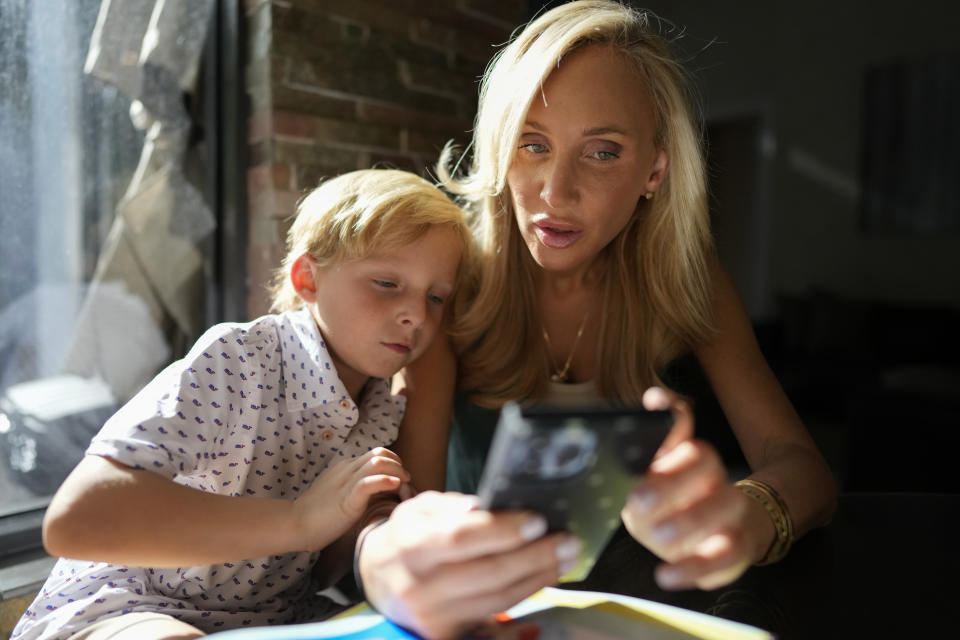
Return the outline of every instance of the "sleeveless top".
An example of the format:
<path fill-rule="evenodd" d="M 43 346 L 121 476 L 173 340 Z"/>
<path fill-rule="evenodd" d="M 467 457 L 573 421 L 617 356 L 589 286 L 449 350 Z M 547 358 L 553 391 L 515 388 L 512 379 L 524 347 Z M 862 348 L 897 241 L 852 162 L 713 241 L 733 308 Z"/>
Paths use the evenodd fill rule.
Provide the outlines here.
<path fill-rule="evenodd" d="M 498 419 L 500 411 L 478 406 L 469 401 L 467 392 L 458 389 L 455 398 L 448 449 L 446 479 L 447 490 L 471 493 L 476 492 Z M 550 380 L 547 395 L 541 400 L 555 404 L 582 404 L 599 399 L 595 384 L 593 380 L 580 383 L 557 383 Z"/>

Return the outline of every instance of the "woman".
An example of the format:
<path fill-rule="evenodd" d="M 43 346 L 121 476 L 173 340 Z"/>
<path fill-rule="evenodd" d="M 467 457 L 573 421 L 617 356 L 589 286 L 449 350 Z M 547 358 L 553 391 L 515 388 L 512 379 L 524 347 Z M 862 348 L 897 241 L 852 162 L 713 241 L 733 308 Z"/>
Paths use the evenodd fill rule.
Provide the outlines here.
<path fill-rule="evenodd" d="M 836 502 L 832 474 L 764 360 L 734 286 L 715 258 L 709 232 L 702 150 L 684 74 L 643 13 L 606 0 L 583 0 L 556 7 L 530 24 L 498 55 L 484 77 L 469 169 L 462 175 L 444 171 L 454 157 L 449 147 L 440 162 L 442 180 L 476 216 L 480 254 L 476 287 L 459 305 L 450 345 L 440 342 L 404 376 L 409 407 L 397 449 L 419 487 L 442 487 L 455 382 L 471 404 L 495 409 L 508 400 L 532 401 L 585 397 L 674 408 L 677 426 L 621 512 L 629 534 L 664 560 L 655 577 L 662 588 L 715 588 L 735 580 L 749 565 L 781 559 L 795 538 L 830 519 Z M 388 616 L 431 637 L 447 637 L 555 581 L 568 565 L 577 543 L 560 533 L 542 537 L 543 522 L 529 513 L 492 514 L 473 510 L 470 496 L 427 493 L 400 505 L 385 525 L 367 530 L 357 558 L 368 598 Z M 692 437 L 693 418 L 686 404 L 662 387 L 660 376 L 669 363 L 689 351 L 697 357 L 750 465 L 750 478 L 732 485 L 714 448 Z M 469 488 L 480 466 L 491 429 L 474 424 L 478 411 L 458 400 L 451 469 Z"/>

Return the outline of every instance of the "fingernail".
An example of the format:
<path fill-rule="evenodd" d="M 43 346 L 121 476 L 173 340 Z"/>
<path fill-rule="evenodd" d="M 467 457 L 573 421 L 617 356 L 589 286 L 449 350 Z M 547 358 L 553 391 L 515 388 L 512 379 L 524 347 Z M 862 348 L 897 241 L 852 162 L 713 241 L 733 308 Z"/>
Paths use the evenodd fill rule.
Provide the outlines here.
<path fill-rule="evenodd" d="M 559 576 L 563 576 L 574 570 L 578 564 L 578 558 L 571 558 L 571 559 L 563 561 L 560 563 L 558 568 Z"/>
<path fill-rule="evenodd" d="M 548 526 L 546 519 L 543 516 L 535 515 L 526 520 L 521 527 L 521 536 L 526 540 L 534 540 L 541 537 L 546 533 Z"/>
<path fill-rule="evenodd" d="M 651 387 L 645 392 L 644 396 L 645 403 L 649 409 L 665 409 L 669 408 L 669 397 L 663 389 L 659 387 Z"/>
<path fill-rule="evenodd" d="M 655 542 L 662 544 L 666 544 L 671 542 L 677 537 L 677 528 L 673 524 L 667 523 L 663 523 L 656 526 L 650 531 L 650 535 L 654 538 Z"/>
<path fill-rule="evenodd" d="M 466 494 L 466 495 L 459 496 L 459 502 L 464 512 L 476 510 L 480 507 L 481 502 L 478 496 Z"/>
<path fill-rule="evenodd" d="M 670 567 L 661 567 L 656 569 L 655 574 L 656 581 L 661 588 L 666 589 L 677 589 L 684 586 L 684 576 L 681 571 Z"/>
<path fill-rule="evenodd" d="M 644 487 L 636 490 L 632 492 L 628 500 L 628 507 L 638 515 L 642 516 L 652 511 L 656 505 L 658 500 L 656 492 L 650 488 Z"/>
<path fill-rule="evenodd" d="M 557 559 L 561 562 L 561 567 L 571 561 L 575 562 L 581 547 L 579 539 L 573 536 L 569 536 L 558 544 L 555 551 Z"/>

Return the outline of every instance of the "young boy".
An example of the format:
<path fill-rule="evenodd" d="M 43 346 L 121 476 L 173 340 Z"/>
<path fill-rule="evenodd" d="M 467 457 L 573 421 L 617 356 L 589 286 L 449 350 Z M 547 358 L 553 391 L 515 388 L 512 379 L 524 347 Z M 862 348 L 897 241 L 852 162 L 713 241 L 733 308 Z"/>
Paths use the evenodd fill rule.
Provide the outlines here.
<path fill-rule="evenodd" d="M 421 355 L 442 325 L 447 301 L 454 292 L 471 238 L 463 214 L 440 190 L 413 174 L 391 169 L 352 172 L 326 182 L 303 200 L 288 236 L 288 252 L 274 292 L 274 313 L 245 324 L 223 324 L 210 328 L 183 359 L 170 365 L 107 422 L 50 503 L 44 522 L 44 541 L 49 553 L 63 557 L 13 632 L 12 639 L 193 638 L 215 630 L 307 620 L 324 613 L 309 576 L 322 551 L 343 536 L 354 535 L 372 495 L 396 491 L 411 478 L 396 455 L 384 448 L 396 439 L 404 399 L 390 395 L 390 376 Z"/>

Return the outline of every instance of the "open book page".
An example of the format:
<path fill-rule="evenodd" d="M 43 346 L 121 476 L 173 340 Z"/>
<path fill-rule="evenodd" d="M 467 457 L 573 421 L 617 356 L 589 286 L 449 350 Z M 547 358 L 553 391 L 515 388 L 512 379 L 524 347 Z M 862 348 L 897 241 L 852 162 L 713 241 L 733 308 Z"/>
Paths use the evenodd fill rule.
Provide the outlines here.
<path fill-rule="evenodd" d="M 758 628 L 709 615 L 637 598 L 606 593 L 545 588 L 499 616 L 496 624 L 483 630 L 482 634 L 468 636 L 463 640 L 620 640 L 642 638 L 646 640 L 773 640 L 773 635 Z M 393 624 L 364 604 L 360 604 L 325 622 L 225 631 L 207 636 L 213 640 L 387 640 L 406 639 L 417 640 L 417 636 Z"/>

